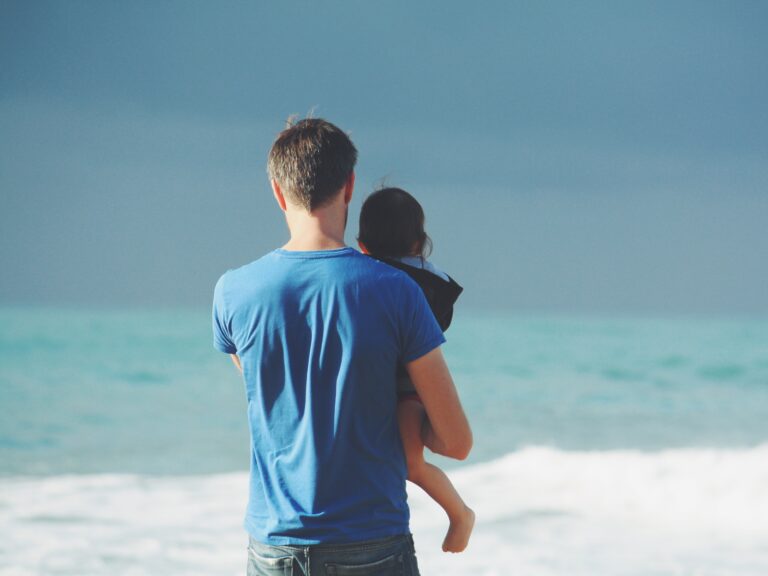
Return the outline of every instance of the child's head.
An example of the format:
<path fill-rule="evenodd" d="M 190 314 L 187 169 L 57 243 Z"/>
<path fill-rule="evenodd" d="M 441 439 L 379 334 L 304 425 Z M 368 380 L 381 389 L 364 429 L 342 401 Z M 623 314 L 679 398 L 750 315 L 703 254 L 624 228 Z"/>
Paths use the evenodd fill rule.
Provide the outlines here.
<path fill-rule="evenodd" d="M 364 201 L 360 214 L 358 242 L 365 251 L 375 256 L 397 258 L 407 256 L 417 256 L 426 257 L 431 250 L 431 242 L 424 229 L 424 212 L 417 200 L 407 192 L 398 188 L 383 188 L 373 193 Z"/>

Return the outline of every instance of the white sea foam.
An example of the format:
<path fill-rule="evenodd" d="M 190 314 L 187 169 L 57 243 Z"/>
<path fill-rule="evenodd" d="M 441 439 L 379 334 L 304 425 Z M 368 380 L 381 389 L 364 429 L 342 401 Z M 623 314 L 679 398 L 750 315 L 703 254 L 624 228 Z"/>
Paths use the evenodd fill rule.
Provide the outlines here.
<path fill-rule="evenodd" d="M 569 452 L 546 448 L 529 448 L 488 463 L 465 467 L 450 474 L 460 491 L 478 514 L 477 528 L 468 550 L 462 555 L 446 555 L 439 550 L 446 522 L 439 509 L 417 488 L 410 489 L 414 533 L 423 575 L 633 575 L 762 576 L 768 573 L 768 445 L 742 450 L 675 450 L 647 453 L 633 451 Z M 4 478 L 0 483 L 0 573 L 10 575 L 53 574 L 181 575 L 244 574 L 246 537 L 240 525 L 246 498 L 247 474 L 237 473 L 211 476 L 155 477 L 124 475 L 56 476 L 44 478 Z"/>
<path fill-rule="evenodd" d="M 459 490 L 478 514 L 479 521 L 468 553 L 457 556 L 445 556 L 438 549 L 444 525 L 434 504 L 422 494 L 412 490 L 412 528 L 419 540 L 419 554 L 426 574 L 627 575 L 768 575 L 768 444 L 757 448 L 741 450 L 673 450 L 650 453 L 631 451 L 591 452 L 566 452 L 545 448 L 528 448 L 495 461 L 457 471 L 452 477 Z"/>

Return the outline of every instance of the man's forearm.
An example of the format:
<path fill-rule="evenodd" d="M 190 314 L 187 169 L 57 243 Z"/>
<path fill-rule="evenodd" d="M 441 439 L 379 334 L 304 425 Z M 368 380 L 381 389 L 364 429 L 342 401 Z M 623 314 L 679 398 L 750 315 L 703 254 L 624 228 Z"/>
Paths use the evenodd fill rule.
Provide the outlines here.
<path fill-rule="evenodd" d="M 406 367 L 427 414 L 429 422 L 422 427 L 422 438 L 426 446 L 434 452 L 455 459 L 465 459 L 472 448 L 472 432 L 462 407 L 456 390 L 440 349 L 436 348 L 422 357 L 407 364 Z"/>

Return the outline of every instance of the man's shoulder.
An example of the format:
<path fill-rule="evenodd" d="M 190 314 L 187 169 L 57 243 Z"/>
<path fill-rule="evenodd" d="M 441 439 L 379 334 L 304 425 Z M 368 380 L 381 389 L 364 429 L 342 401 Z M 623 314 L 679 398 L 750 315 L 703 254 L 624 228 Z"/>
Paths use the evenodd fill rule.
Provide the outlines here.
<path fill-rule="evenodd" d="M 242 293 L 249 292 L 260 284 L 270 276 L 269 271 L 270 263 L 273 259 L 274 250 L 252 261 L 242 265 L 230 268 L 223 272 L 218 279 L 214 291 L 215 297 L 222 298 L 226 300 L 239 301 Z"/>
<path fill-rule="evenodd" d="M 354 250 L 350 249 L 343 258 L 311 259 L 313 266 L 311 270 L 302 271 L 301 262 L 306 261 L 297 255 L 281 257 L 280 250 L 274 250 L 251 262 L 226 270 L 220 277 L 217 283 L 218 288 L 231 293 L 243 290 L 250 292 L 260 287 L 264 289 L 272 288 L 276 284 L 289 284 L 306 274 L 318 271 L 316 266 L 333 268 L 333 273 L 326 278 L 333 279 L 333 284 L 351 282 L 360 286 L 367 285 L 378 290 L 401 290 L 404 285 L 409 287 L 418 285 L 408 273 L 394 266 Z"/>
<path fill-rule="evenodd" d="M 219 279 L 219 282 L 226 281 L 230 281 L 253 275 L 255 273 L 257 273 L 262 269 L 269 266 L 274 259 L 274 255 L 275 251 L 273 250 L 250 262 L 228 269 L 222 273 Z"/>
<path fill-rule="evenodd" d="M 264 280 L 269 277 L 272 270 L 285 268 L 297 270 L 293 267 L 300 267 L 302 262 L 311 261 L 316 266 L 326 266 L 338 268 L 345 273 L 362 277 L 369 276 L 381 281 L 401 279 L 408 276 L 398 270 L 362 253 L 350 248 L 342 254 L 346 258 L 304 258 L 298 253 L 291 254 L 279 249 L 275 249 L 252 261 L 239 266 L 227 269 L 219 278 L 218 283 L 232 285 L 245 281 L 250 282 L 256 279 Z"/>

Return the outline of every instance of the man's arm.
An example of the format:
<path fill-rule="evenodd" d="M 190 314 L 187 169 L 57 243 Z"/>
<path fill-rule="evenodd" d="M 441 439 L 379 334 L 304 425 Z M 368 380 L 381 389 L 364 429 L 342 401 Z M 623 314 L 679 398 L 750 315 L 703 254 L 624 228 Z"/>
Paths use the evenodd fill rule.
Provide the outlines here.
<path fill-rule="evenodd" d="M 407 364 L 406 368 L 423 404 L 429 420 L 423 429 L 423 440 L 426 446 L 435 453 L 461 460 L 465 459 L 471 450 L 473 442 L 472 432 L 461 404 L 453 381 L 439 346 L 421 357 Z"/>
<path fill-rule="evenodd" d="M 239 357 L 235 354 L 230 354 L 231 357 L 233 362 L 239 371 L 242 372 L 242 368 Z"/>

